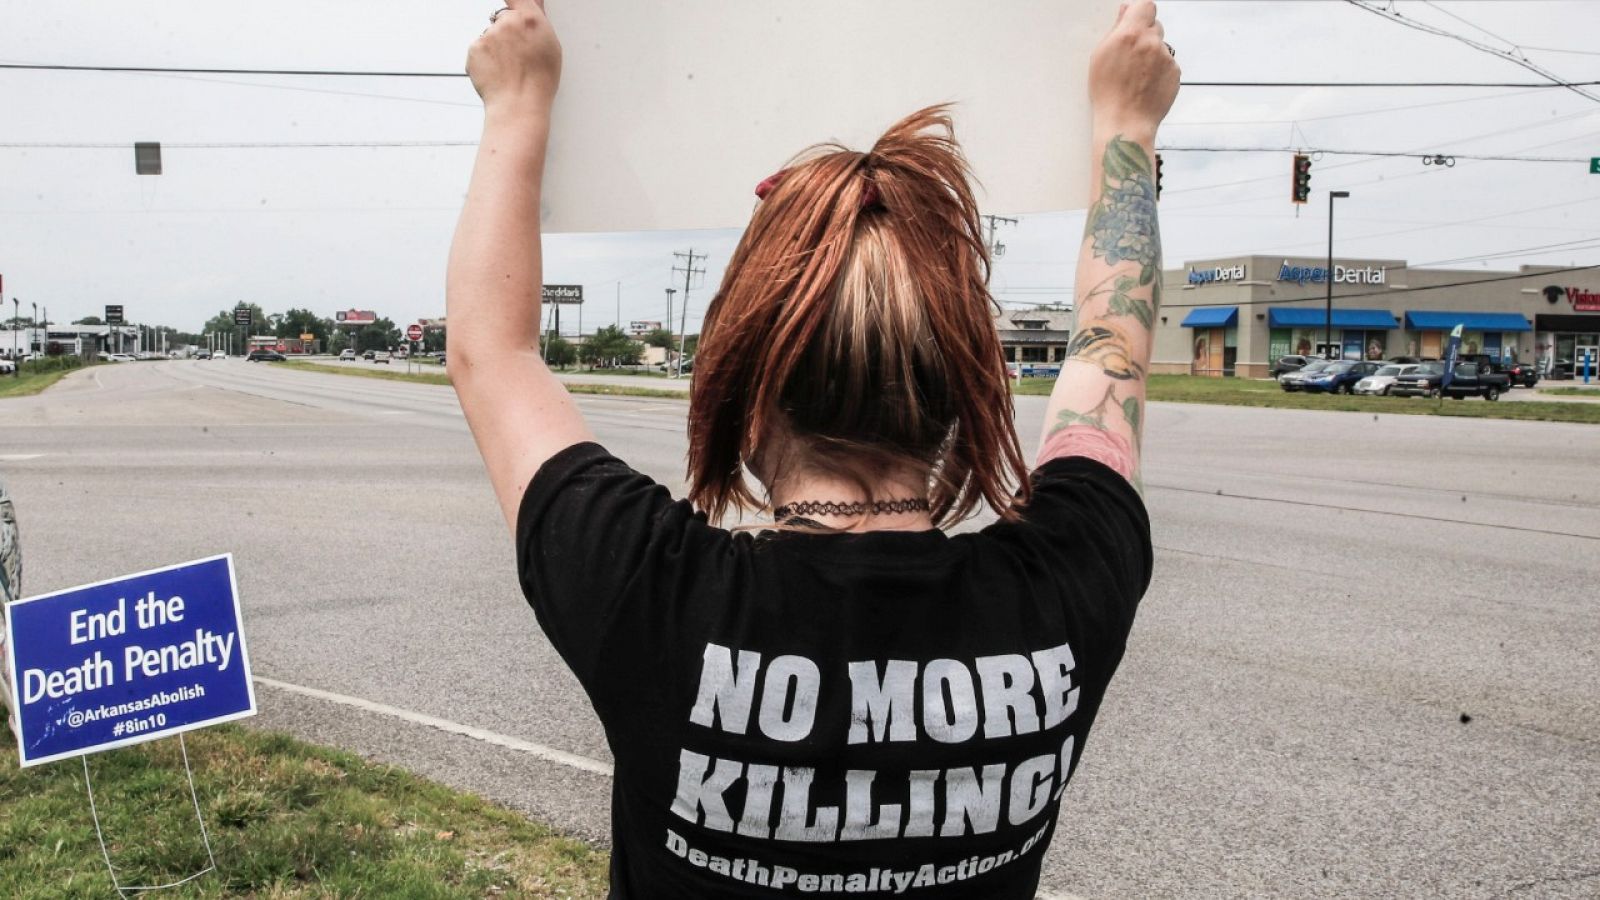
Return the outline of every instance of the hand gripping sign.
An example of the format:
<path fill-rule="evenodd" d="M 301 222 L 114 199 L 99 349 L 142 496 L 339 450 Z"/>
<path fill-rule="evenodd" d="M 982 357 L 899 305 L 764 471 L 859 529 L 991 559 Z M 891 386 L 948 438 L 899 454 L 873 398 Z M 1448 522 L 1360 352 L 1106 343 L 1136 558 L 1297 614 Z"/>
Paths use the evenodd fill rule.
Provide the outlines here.
<path fill-rule="evenodd" d="M 241 622 L 231 555 L 223 555 L 16 601 L 7 608 L 9 702 L 16 713 L 20 761 L 24 767 L 160 738 L 255 714 L 256 706 Z"/>

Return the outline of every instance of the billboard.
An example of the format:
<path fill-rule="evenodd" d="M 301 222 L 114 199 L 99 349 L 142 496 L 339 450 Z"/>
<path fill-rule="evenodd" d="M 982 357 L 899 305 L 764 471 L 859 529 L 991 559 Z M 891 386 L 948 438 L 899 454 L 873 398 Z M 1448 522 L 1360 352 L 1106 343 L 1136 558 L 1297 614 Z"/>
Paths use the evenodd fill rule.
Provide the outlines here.
<path fill-rule="evenodd" d="M 1087 72 L 1090 49 L 1115 20 L 1117 0 L 1012 0 L 980 7 L 954 0 L 817 0 L 800 4 L 770 0 L 683 0 L 673 3 L 552 3 L 548 12 L 564 47 L 562 84 L 554 112 L 541 206 L 545 233 L 743 227 L 754 206 L 754 186 L 808 146 L 831 140 L 865 151 L 888 126 L 921 107 L 953 100 L 956 133 L 974 167 L 979 203 L 986 212 L 1015 213 L 1084 208 L 1089 178 Z"/>
<path fill-rule="evenodd" d="M 583 301 L 583 289 L 581 285 L 547 285 L 542 286 L 542 302 L 549 304 L 564 304 L 581 305 Z"/>
<path fill-rule="evenodd" d="M 375 311 L 351 309 L 344 311 L 339 311 L 335 313 L 336 324 L 341 327 L 362 327 L 374 324 L 378 318 Z"/>
<path fill-rule="evenodd" d="M 658 321 L 636 321 L 629 322 L 629 333 L 638 336 L 647 334 L 653 331 L 663 329 L 662 323 Z"/>

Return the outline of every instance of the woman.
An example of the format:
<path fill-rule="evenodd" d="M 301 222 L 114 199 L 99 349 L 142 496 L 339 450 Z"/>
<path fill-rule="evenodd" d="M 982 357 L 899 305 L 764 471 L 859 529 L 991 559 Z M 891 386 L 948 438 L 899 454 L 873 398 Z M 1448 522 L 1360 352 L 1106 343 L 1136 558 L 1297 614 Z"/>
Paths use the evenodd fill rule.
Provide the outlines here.
<path fill-rule="evenodd" d="M 1061 796 L 1123 647 L 1151 568 L 1148 523 L 1136 485 L 1144 385 L 1161 272 L 1151 167 L 1155 130 L 1174 98 L 1179 77 L 1149 0 L 1129 4 L 1092 58 L 1094 197 L 1078 268 L 1078 328 L 1047 411 L 1041 453 L 1031 474 L 1022 459 L 986 284 L 989 264 L 965 167 L 941 109 L 923 110 L 891 129 L 870 153 L 819 150 L 760 183 L 760 202 L 706 316 L 689 413 L 689 499 L 683 502 L 603 449 L 539 355 L 539 188 L 561 50 L 539 3 L 516 0 L 472 48 L 468 68 L 486 106 L 486 128 L 448 268 L 449 371 L 517 545 L 520 580 L 542 626 L 595 703 L 614 755 L 612 897 L 720 898 L 795 892 L 1002 898 L 1033 896 Z M 779 526 L 760 533 L 715 528 L 725 512 L 770 506 Z M 1001 519 L 981 532 L 949 538 L 941 529 L 986 505 Z"/>

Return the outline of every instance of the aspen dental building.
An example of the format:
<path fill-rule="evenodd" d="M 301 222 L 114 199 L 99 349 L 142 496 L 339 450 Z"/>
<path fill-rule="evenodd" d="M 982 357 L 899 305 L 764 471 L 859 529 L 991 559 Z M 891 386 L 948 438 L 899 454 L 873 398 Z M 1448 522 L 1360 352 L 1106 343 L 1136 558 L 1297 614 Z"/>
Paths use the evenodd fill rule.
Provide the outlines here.
<path fill-rule="evenodd" d="M 1403 260 L 1337 259 L 1330 272 L 1325 258 L 1250 256 L 1194 262 L 1163 273 L 1163 303 L 1156 324 L 1151 372 L 1226 377 L 1270 377 L 1273 364 L 1284 355 L 1332 355 L 1349 359 L 1383 359 L 1397 356 L 1440 357 L 1449 334 L 1457 324 L 1463 325 L 1462 353 L 1485 353 L 1507 361 L 1536 362 L 1546 369 L 1553 360 L 1581 360 L 1586 353 L 1600 352 L 1600 269 L 1571 272 L 1553 266 L 1523 266 L 1517 271 L 1409 269 Z M 1325 340 L 1325 297 L 1330 279 L 1334 288 L 1330 347 Z"/>

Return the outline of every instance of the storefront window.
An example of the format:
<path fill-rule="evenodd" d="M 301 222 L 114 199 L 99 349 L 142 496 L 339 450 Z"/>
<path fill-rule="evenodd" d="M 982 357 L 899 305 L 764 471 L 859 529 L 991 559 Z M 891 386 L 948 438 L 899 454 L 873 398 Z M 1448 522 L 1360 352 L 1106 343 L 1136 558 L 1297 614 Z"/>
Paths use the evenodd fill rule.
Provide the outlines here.
<path fill-rule="evenodd" d="M 1291 343 L 1292 333 L 1290 329 L 1277 328 L 1269 331 L 1269 363 L 1275 365 L 1279 359 L 1291 353 Z"/>

